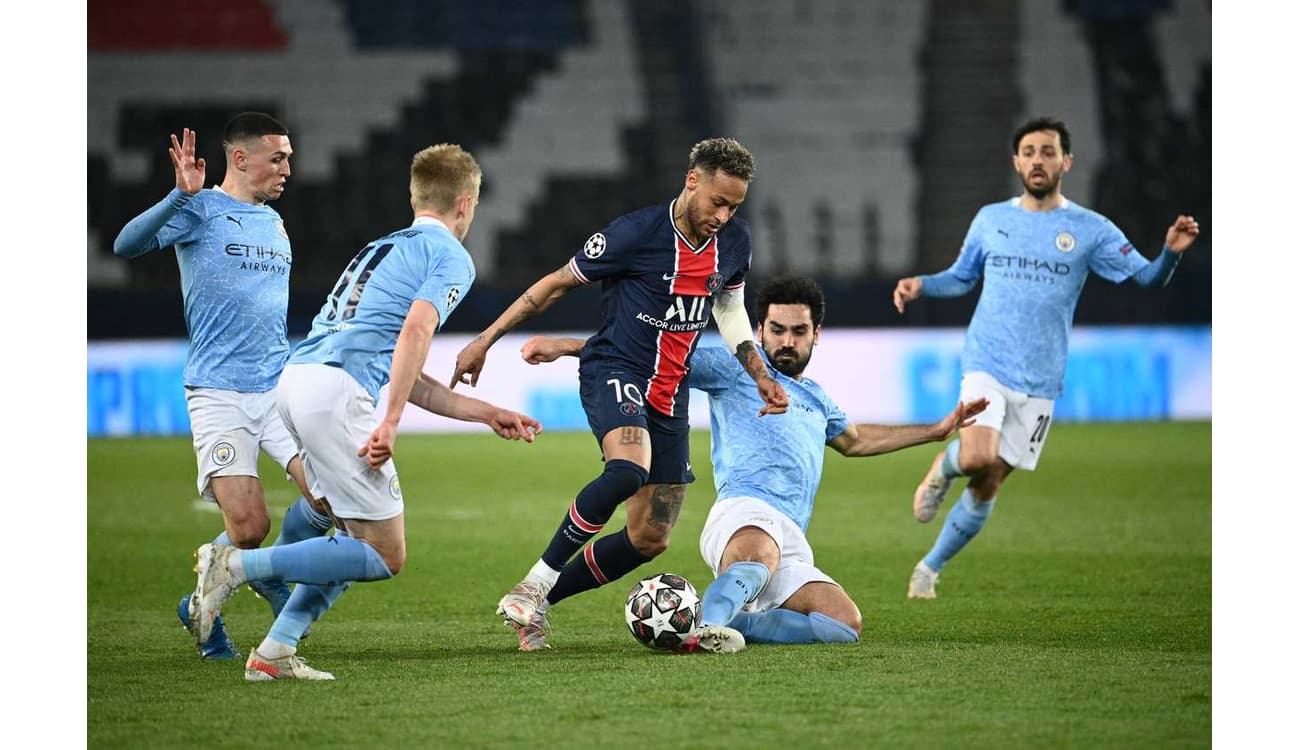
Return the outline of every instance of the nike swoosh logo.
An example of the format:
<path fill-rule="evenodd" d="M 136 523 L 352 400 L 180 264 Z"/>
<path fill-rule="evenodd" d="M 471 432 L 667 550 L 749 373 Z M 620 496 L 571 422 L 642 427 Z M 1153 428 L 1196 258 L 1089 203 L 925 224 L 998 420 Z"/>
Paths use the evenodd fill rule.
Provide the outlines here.
<path fill-rule="evenodd" d="M 672 281 L 680 276 L 680 274 L 664 274 L 662 278 L 665 281 Z"/>

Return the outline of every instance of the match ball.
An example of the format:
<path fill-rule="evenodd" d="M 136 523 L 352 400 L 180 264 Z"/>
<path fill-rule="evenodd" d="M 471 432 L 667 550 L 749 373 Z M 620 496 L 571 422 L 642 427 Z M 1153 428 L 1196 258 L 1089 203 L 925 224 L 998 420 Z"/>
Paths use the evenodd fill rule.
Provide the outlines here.
<path fill-rule="evenodd" d="M 697 627 L 701 609 L 700 597 L 691 583 L 683 577 L 669 573 L 661 573 L 641 579 L 633 586 L 626 600 L 625 617 L 629 630 L 635 639 L 654 650 L 672 650 L 680 646 Z"/>

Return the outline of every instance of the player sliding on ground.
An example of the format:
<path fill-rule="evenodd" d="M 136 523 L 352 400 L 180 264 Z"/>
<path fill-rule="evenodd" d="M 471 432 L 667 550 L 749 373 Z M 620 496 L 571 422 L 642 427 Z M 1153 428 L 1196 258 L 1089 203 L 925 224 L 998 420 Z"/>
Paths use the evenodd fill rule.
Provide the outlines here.
<path fill-rule="evenodd" d="M 944 440 L 958 428 L 969 426 L 988 403 L 983 399 L 959 404 L 946 418 L 933 425 L 889 426 L 851 423 L 819 385 L 803 375 L 818 339 L 826 308 L 822 291 L 813 280 L 796 278 L 770 282 L 760 290 L 757 303 L 758 337 L 765 366 L 789 396 L 791 409 L 779 416 L 758 418 L 761 401 L 738 363 L 724 350 L 708 346 L 697 351 L 686 383 L 709 394 L 713 469 L 717 497 L 701 535 L 700 552 L 717 577 L 704 593 L 699 630 L 687 642 L 685 649 L 724 653 L 742 650 L 747 642 L 764 643 L 855 642 L 861 631 L 860 610 L 839 584 L 816 566 L 806 533 L 820 481 L 826 445 L 847 457 L 875 456 L 922 443 Z M 579 352 L 582 340 L 535 337 L 525 344 L 522 356 L 532 364 Z"/>

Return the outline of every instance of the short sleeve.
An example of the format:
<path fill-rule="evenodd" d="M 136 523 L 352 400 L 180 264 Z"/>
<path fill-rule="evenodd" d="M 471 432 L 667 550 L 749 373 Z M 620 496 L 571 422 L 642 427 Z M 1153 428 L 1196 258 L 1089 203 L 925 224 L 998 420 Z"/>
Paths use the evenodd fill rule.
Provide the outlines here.
<path fill-rule="evenodd" d="M 736 218 L 733 222 L 738 235 L 738 244 L 736 251 L 742 262 L 737 272 L 726 280 L 723 287 L 724 291 L 734 291 L 744 286 L 746 277 L 751 265 L 752 257 L 752 247 L 750 231 L 747 223 Z"/>
<path fill-rule="evenodd" d="M 469 292 L 476 275 L 472 260 L 467 252 L 457 248 L 457 251 L 444 251 L 433 261 L 430 273 L 415 294 L 415 298 L 427 301 L 433 304 L 439 315 L 439 330 L 444 325 L 452 313 Z"/>
<path fill-rule="evenodd" d="M 591 236 L 570 261 L 569 267 L 583 284 L 618 276 L 626 272 L 631 267 L 632 259 L 640 245 L 641 233 L 635 223 L 622 216 Z"/>
<path fill-rule="evenodd" d="M 1149 264 L 1148 260 L 1138 252 L 1119 228 L 1108 219 L 1102 218 L 1092 254 L 1089 259 L 1089 267 L 1092 272 L 1114 283 L 1123 282 Z"/>
<path fill-rule="evenodd" d="M 821 399 L 827 415 L 827 421 L 825 441 L 829 443 L 848 429 L 848 422 L 846 414 L 824 392 Z"/>
<path fill-rule="evenodd" d="M 985 211 L 981 210 L 972 221 L 965 236 L 961 250 L 957 259 L 950 269 L 956 277 L 962 281 L 969 282 L 976 280 L 981 275 L 986 253 L 982 241 L 985 219 Z"/>
<path fill-rule="evenodd" d="M 735 357 L 724 348 L 712 346 L 697 348 L 691 359 L 687 382 L 688 386 L 708 393 L 717 393 L 731 386 L 735 381 L 739 364 Z"/>

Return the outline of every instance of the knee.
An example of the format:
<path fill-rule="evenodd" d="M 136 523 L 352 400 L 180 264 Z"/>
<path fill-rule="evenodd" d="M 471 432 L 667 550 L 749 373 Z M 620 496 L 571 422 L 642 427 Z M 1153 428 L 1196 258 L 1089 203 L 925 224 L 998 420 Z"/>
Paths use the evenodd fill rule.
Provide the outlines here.
<path fill-rule="evenodd" d="M 959 462 L 962 472 L 968 476 L 984 473 L 995 467 L 998 461 L 998 457 L 995 451 L 961 450 L 959 454 Z"/>
<path fill-rule="evenodd" d="M 401 549 L 383 552 L 381 556 L 392 575 L 395 576 L 403 570 L 406 560 L 406 550 L 402 547 Z"/>
<path fill-rule="evenodd" d="M 844 605 L 826 609 L 822 611 L 823 615 L 837 622 L 853 631 L 855 638 L 862 633 L 862 617 L 859 609 L 851 600 Z"/>
<path fill-rule="evenodd" d="M 228 519 L 227 528 L 227 534 L 235 547 L 242 549 L 252 549 L 259 548 L 269 533 L 270 527 L 269 517 L 264 513 L 255 513 L 236 518 Z"/>

